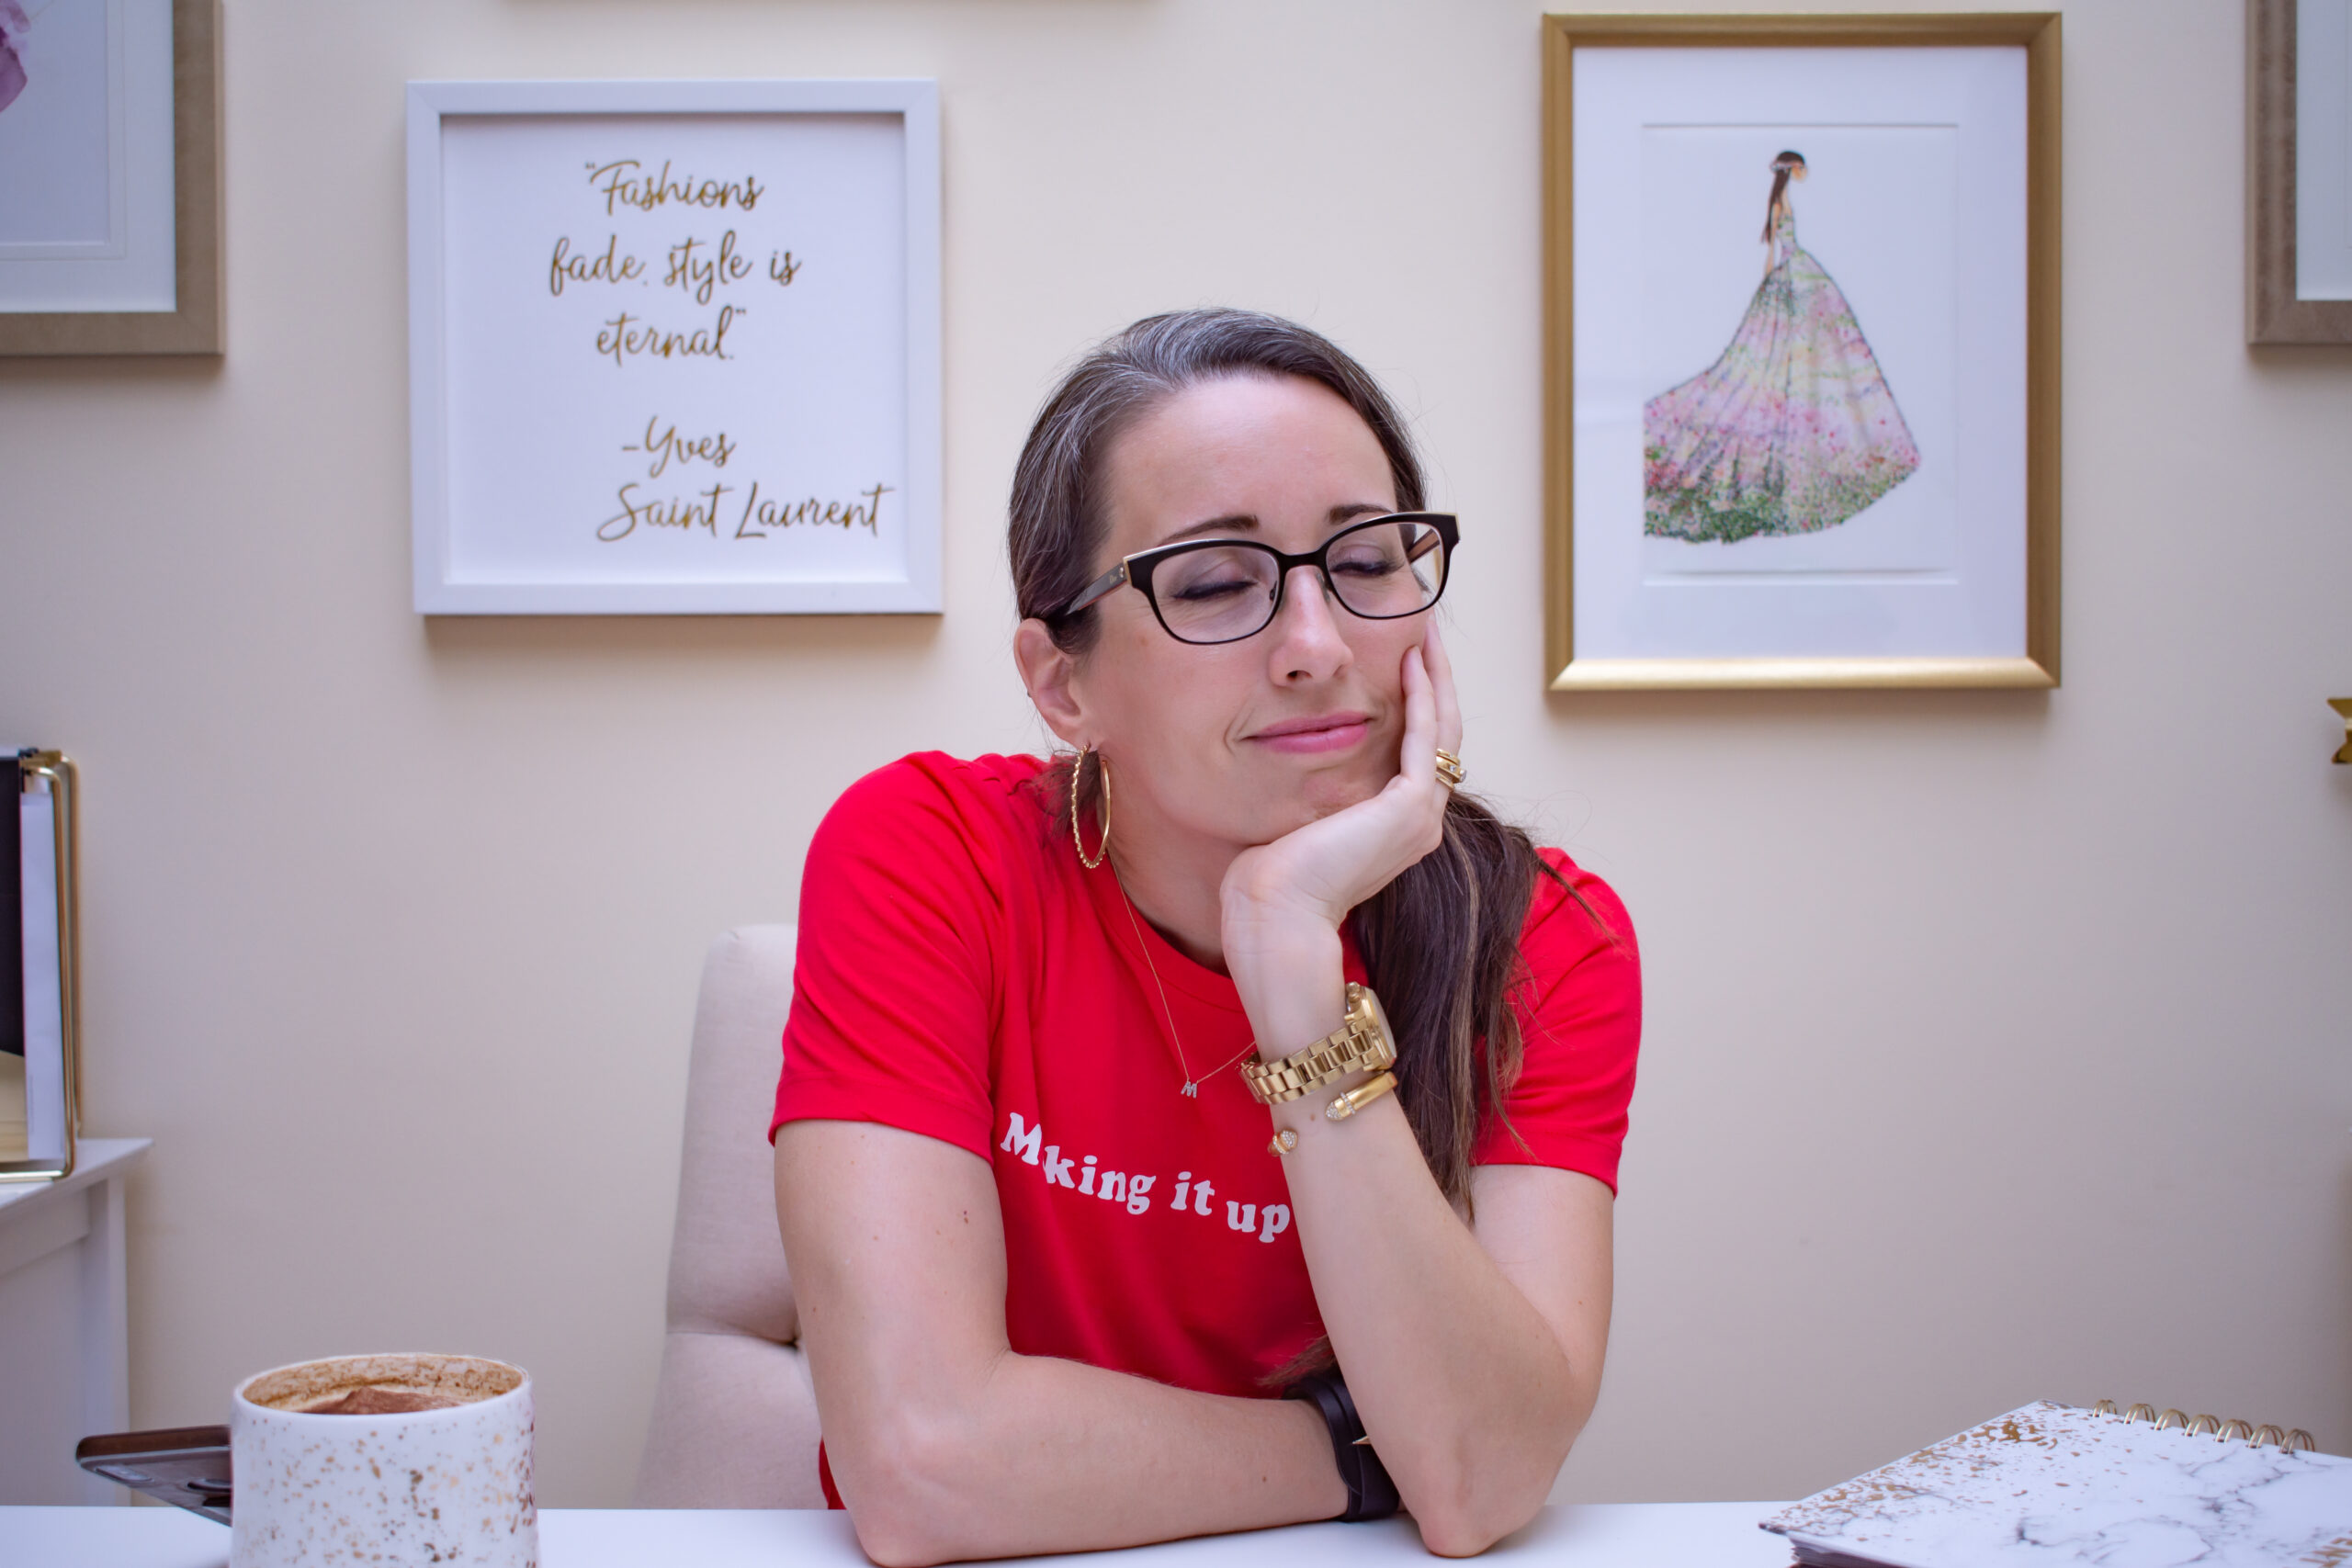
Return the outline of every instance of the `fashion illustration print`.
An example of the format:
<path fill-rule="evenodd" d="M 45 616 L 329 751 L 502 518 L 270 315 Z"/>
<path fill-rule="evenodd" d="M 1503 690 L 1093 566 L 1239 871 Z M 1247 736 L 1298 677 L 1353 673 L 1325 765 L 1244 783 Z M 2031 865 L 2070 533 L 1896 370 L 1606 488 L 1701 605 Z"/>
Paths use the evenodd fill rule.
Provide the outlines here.
<path fill-rule="evenodd" d="M 1777 155 L 1764 232 L 1766 272 L 1728 347 L 1707 370 L 1649 400 L 1645 406 L 1645 531 L 1648 536 L 1698 542 L 1813 533 L 1840 525 L 1894 489 L 1919 467 L 1918 448 L 1846 298 L 1818 261 L 1798 244 L 1789 186 L 1808 175 L 1803 155 L 1790 150 Z"/>

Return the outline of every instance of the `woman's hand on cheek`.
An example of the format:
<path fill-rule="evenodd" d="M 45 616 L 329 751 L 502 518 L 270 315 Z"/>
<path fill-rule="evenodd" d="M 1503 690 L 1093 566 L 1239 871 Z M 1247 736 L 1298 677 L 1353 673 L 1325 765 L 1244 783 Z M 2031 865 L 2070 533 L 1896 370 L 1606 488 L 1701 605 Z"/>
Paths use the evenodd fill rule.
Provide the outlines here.
<path fill-rule="evenodd" d="M 1222 882 L 1222 942 L 1227 966 L 1247 1000 L 1254 979 L 1331 945 L 1347 913 L 1440 846 L 1448 792 L 1435 773 L 1436 750 L 1457 750 L 1462 724 L 1449 662 L 1432 618 L 1421 642 L 1403 655 L 1404 723 L 1396 773 L 1376 795 L 1237 856 Z"/>

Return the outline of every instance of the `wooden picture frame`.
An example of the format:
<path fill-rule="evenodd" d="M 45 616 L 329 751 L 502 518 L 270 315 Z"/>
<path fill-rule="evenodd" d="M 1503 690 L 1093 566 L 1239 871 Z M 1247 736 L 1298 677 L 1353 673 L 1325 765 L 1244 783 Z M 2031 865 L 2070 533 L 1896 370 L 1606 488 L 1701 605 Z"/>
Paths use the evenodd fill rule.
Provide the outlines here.
<path fill-rule="evenodd" d="M 2054 12 L 1875 16 L 1551 15 L 1544 19 L 1545 273 L 1546 684 L 1553 691 L 1793 687 L 2053 687 L 2059 682 L 2060 604 L 2061 165 L 2060 19 Z M 1578 641 L 1579 564 L 1585 559 L 1588 613 L 1605 586 L 1593 561 L 1627 559 L 1660 531 L 1645 520 L 1645 402 L 1635 406 L 1627 473 L 1618 475 L 1625 442 L 1613 446 L 1610 515 L 1577 517 L 1580 479 L 1589 510 L 1596 476 L 1578 474 L 1580 443 L 1590 468 L 1592 408 L 1579 425 L 1577 149 L 1578 57 L 1590 51 L 1690 51 L 1692 68 L 1726 69 L 1724 51 L 1757 51 L 1755 62 L 1733 62 L 1759 73 L 1775 62 L 1792 72 L 1843 51 L 2017 51 L 2022 81 L 2012 96 L 2021 125 L 2007 130 L 2024 187 L 2012 204 L 2017 268 L 2003 286 L 2018 305 L 2000 383 L 2023 407 L 1995 410 L 2016 452 L 2002 460 L 1996 522 L 2005 566 L 1982 581 L 2001 585 L 2001 647 L 1880 650 L 1831 646 L 1663 650 L 1607 646 L 1603 632 Z M 1974 516 L 1962 490 L 1945 525 L 1963 537 Z M 1804 643 L 1811 624 L 1801 615 L 1789 616 L 1781 642 Z M 1608 383 L 1620 425 L 1628 378 L 1620 369 Z M 1967 354 L 1953 352 L 1962 377 L 1978 350 L 1973 338 Z M 1672 72 L 1679 57 L 1652 53 L 1657 72 Z M 1618 333 L 1614 318 L 1600 317 L 1596 333 Z M 1634 499 L 1630 518 L 1621 502 L 1627 482 Z M 1603 244 L 1613 230 L 1596 231 L 1591 244 Z"/>
<path fill-rule="evenodd" d="M 6 286 L 0 284 L 0 356 L 123 355 L 217 355 L 223 352 L 220 0 L 169 0 L 171 110 L 170 270 L 175 283 L 173 309 L 110 310 L 9 310 Z M 127 28 L 149 26 L 150 8 L 126 6 L 121 13 Z M 143 231 L 133 231 L 132 244 L 143 243 Z M 47 263 L 70 268 L 73 261 Z"/>
<path fill-rule="evenodd" d="M 2298 184 L 2307 166 L 2297 149 L 2302 112 L 2312 107 L 2299 96 L 2299 83 L 2312 71 L 2326 72 L 2333 79 L 2311 83 L 2340 114 L 2347 96 L 2347 64 L 2344 51 L 2325 51 L 2321 59 L 2299 58 L 2298 0 L 2246 0 L 2246 337 L 2249 344 L 2325 344 L 2352 343 L 2352 298 L 2303 298 L 2298 288 L 2300 207 L 2307 194 Z M 2333 182 L 2336 221 L 2342 222 L 2342 181 Z"/>

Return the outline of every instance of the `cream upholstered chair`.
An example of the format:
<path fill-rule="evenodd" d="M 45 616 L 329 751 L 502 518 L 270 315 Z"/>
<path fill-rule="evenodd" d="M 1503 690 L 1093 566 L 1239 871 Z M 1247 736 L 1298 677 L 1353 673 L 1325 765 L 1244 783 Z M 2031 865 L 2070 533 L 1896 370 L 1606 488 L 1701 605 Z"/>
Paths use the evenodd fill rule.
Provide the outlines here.
<path fill-rule="evenodd" d="M 781 1034 L 791 999 L 795 928 L 769 925 L 741 927 L 720 935 L 707 953 L 700 986 L 690 1059 L 682 1166 L 668 1282 L 667 1329 L 654 1408 L 633 1499 L 641 1507 L 822 1507 L 817 1472 L 818 1416 L 806 1359 L 797 1347 L 797 1314 L 777 1225 L 767 1126 L 773 1111 Z"/>

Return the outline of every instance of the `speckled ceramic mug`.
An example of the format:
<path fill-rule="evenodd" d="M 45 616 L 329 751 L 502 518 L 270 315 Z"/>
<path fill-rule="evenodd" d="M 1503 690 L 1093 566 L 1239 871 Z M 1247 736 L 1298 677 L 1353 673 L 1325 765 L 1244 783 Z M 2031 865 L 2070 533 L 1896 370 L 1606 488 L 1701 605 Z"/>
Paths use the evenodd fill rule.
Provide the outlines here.
<path fill-rule="evenodd" d="M 246 1380 L 233 1393 L 231 1423 L 233 1480 L 232 1568 L 286 1568 L 331 1563 L 462 1563 L 470 1568 L 537 1568 L 538 1554 L 533 1482 L 533 1385 L 521 1369 L 495 1360 L 453 1355 L 410 1353 L 335 1358 L 274 1369 Z"/>

